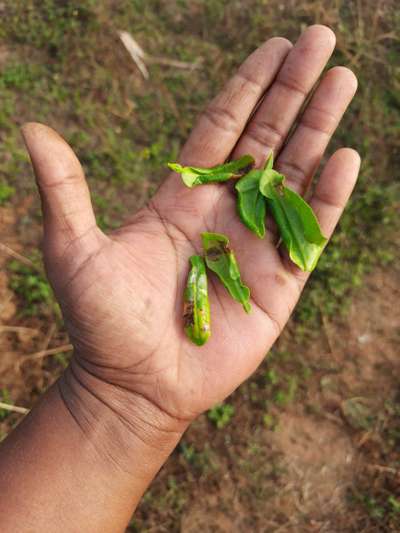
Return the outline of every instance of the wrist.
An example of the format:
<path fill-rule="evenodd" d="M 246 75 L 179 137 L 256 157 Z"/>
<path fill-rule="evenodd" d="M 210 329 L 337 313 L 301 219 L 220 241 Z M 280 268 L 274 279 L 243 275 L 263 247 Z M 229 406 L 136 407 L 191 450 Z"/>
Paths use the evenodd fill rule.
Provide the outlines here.
<path fill-rule="evenodd" d="M 94 446 L 100 458 L 108 464 L 136 477 L 148 478 L 149 483 L 178 443 L 188 425 L 188 421 L 175 418 L 168 414 L 142 395 L 107 382 L 95 376 L 73 359 L 70 365 L 58 382 L 60 395 L 66 407 L 87 441 Z"/>
<path fill-rule="evenodd" d="M 0 456 L 0 489 L 3 496 L 0 502 L 0 527 L 1 531 L 71 531 L 100 531 L 105 533 L 125 530 L 127 523 L 144 492 L 178 441 L 184 429 L 181 424 L 171 420 L 144 399 L 120 395 L 110 384 L 101 383 L 73 363 L 60 380 L 44 394 L 40 401 L 2 444 Z"/>

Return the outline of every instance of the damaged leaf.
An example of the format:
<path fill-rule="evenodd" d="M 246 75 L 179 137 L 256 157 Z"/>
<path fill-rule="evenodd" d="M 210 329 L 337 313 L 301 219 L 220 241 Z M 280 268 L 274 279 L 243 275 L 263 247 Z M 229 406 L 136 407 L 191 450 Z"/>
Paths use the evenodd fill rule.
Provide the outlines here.
<path fill-rule="evenodd" d="M 297 193 L 283 185 L 285 177 L 270 167 L 266 167 L 260 180 L 260 190 L 267 200 L 267 205 L 271 212 L 278 227 L 283 242 L 288 251 L 291 260 L 304 271 L 311 272 L 315 267 L 327 241 L 323 235 L 316 217 L 310 205 Z M 269 161 L 273 160 L 271 155 Z"/>
<path fill-rule="evenodd" d="M 204 260 L 201 256 L 193 255 L 189 260 L 191 265 L 184 294 L 184 329 L 188 337 L 197 345 L 203 345 L 208 339 L 211 333 L 210 326 L 210 315 L 206 269 Z"/>
<path fill-rule="evenodd" d="M 250 289 L 242 283 L 239 268 L 234 254 L 229 245 L 229 240 L 225 235 L 216 233 L 210 233 L 206 232 L 201 234 L 203 246 L 205 253 L 205 260 L 208 268 L 215 272 L 233 298 L 242 304 L 245 311 L 249 313 L 251 309 L 249 301 L 250 297 Z"/>
<path fill-rule="evenodd" d="M 254 158 L 249 155 L 243 155 L 240 159 L 214 166 L 210 168 L 206 168 L 183 166 L 177 163 L 168 163 L 168 167 L 172 170 L 181 174 L 184 184 L 190 188 L 198 185 L 210 183 L 223 182 L 233 178 L 237 178 L 243 175 L 251 168 L 254 163 Z"/>

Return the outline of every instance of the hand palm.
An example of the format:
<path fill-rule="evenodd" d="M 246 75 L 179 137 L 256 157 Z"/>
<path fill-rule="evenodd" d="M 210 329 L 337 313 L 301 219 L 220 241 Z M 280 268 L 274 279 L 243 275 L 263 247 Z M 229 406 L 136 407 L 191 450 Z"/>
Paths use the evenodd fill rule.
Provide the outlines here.
<path fill-rule="evenodd" d="M 42 192 L 45 211 L 45 252 L 50 278 L 62 306 L 77 358 L 81 365 L 101 379 L 142 395 L 171 415 L 189 419 L 226 396 L 256 368 L 286 322 L 307 277 L 294 269 L 277 248 L 272 235 L 261 241 L 246 229 L 237 216 L 233 192 L 228 185 L 210 185 L 191 190 L 185 188 L 177 176 L 170 175 L 149 205 L 108 238 L 95 226 L 80 166 L 64 143 L 43 127 L 30 125 L 25 134 Z M 270 150 L 278 151 L 304 100 L 328 58 L 333 46 L 331 31 L 318 26 L 308 29 L 283 63 L 288 51 L 288 43 L 281 39 L 272 39 L 250 57 L 201 119 L 181 154 L 184 162 L 209 166 L 221 162 L 233 151 L 234 156 L 251 153 L 260 165 Z M 182 298 L 190 255 L 201 252 L 200 235 L 201 231 L 219 231 L 229 236 L 245 282 L 252 292 L 252 313 L 246 316 L 240 304 L 232 300 L 222 285 L 212 275 L 209 284 L 212 326 L 212 336 L 204 347 L 193 346 L 183 333 Z M 347 69 L 337 68 L 328 72 L 310 102 L 293 136 L 279 154 L 278 167 L 291 178 L 291 186 L 304 191 L 320 159 L 329 138 L 355 91 L 354 77 Z M 326 235 L 331 233 L 354 183 L 360 161 L 352 150 L 340 150 L 327 164 L 312 201 Z M 247 125 L 248 118 L 266 90 L 263 102 Z M 71 211 L 68 199 L 75 199 L 75 208 Z M 52 162 L 47 154 L 55 154 Z"/>

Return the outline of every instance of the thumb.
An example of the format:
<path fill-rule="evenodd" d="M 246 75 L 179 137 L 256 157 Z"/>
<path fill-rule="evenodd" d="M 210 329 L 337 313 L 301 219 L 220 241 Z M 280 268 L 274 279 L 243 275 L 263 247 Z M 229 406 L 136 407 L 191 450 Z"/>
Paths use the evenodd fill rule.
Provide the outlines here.
<path fill-rule="evenodd" d="M 69 244 L 87 234 L 96 228 L 96 222 L 87 185 L 81 165 L 69 145 L 52 129 L 39 123 L 27 123 L 22 128 L 22 134 L 32 162 L 41 199 L 44 221 L 44 232 L 45 248 L 60 256 Z"/>

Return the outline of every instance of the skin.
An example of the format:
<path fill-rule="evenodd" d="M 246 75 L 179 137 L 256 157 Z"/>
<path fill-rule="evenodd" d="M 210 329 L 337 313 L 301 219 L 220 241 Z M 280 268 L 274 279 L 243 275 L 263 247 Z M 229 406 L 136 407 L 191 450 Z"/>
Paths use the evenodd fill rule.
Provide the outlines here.
<path fill-rule="evenodd" d="M 276 247 L 276 234 L 270 230 L 265 240 L 258 239 L 238 219 L 234 196 L 230 185 L 207 185 L 189 191 L 176 174 L 170 174 L 149 204 L 111 235 L 105 236 L 96 225 L 87 185 L 80 165 L 71 149 L 53 130 L 33 122 L 22 129 L 35 172 L 43 206 L 45 259 L 48 275 L 60 303 L 74 349 L 73 362 L 64 375 L 2 445 L 0 456 L 0 530 L 5 531 L 96 531 L 109 532 L 122 531 L 144 491 L 194 418 L 227 396 L 258 367 L 286 323 L 309 276 L 292 265 L 283 251 Z M 356 78 L 347 68 L 335 67 L 324 74 L 288 143 L 286 138 L 307 96 L 319 78 L 333 50 L 336 38 L 329 28 L 313 25 L 302 34 L 295 46 L 283 38 L 270 39 L 249 57 L 202 115 L 181 153 L 181 164 L 207 167 L 251 152 L 260 167 L 272 148 L 276 157 L 276 168 L 288 177 L 288 186 L 303 194 L 308 187 L 330 139 L 357 88 Z M 228 234 L 237 257 L 243 280 L 252 290 L 252 311 L 248 316 L 212 275 L 209 286 L 213 334 L 206 345 L 198 348 L 185 337 L 182 320 L 182 300 L 190 256 L 201 251 L 200 233 L 206 231 Z M 359 170 L 360 159 L 356 152 L 347 148 L 338 150 L 326 164 L 310 201 L 326 237 L 331 235 L 352 190 Z"/>

